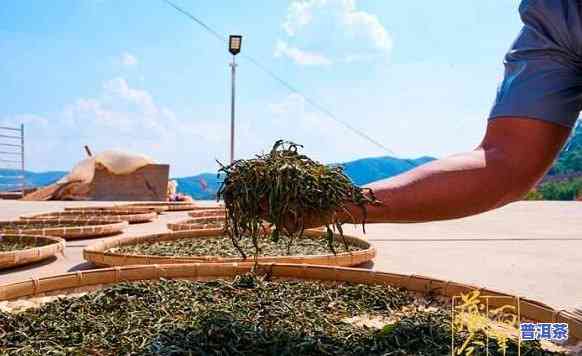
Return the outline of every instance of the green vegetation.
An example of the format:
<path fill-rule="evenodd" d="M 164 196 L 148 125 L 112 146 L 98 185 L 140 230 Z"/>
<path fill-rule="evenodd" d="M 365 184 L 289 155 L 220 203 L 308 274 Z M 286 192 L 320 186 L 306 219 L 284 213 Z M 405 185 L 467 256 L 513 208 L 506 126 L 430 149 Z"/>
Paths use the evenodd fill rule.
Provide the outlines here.
<path fill-rule="evenodd" d="M 579 121 L 563 151 L 560 154 L 554 165 L 548 175 L 562 175 L 582 172 L 582 121 Z"/>
<path fill-rule="evenodd" d="M 535 190 L 529 192 L 525 199 L 528 200 L 557 200 L 562 201 L 575 200 L 582 195 L 582 178 L 568 180 L 543 183 Z"/>
<path fill-rule="evenodd" d="M 527 200 L 575 200 L 582 195 L 582 121 L 579 120 L 578 124 L 573 131 L 572 135 L 552 167 L 549 172 L 545 182 L 541 183 L 535 190 L 530 191 L 524 199 Z"/>

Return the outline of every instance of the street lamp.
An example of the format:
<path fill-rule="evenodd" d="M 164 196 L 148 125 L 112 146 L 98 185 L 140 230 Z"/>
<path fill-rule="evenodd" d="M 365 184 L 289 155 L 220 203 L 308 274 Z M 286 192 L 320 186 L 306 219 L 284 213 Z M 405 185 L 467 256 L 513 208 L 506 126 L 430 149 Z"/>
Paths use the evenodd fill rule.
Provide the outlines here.
<path fill-rule="evenodd" d="M 242 36 L 238 35 L 230 35 L 229 40 L 229 51 L 233 56 L 239 53 L 241 48 Z"/>
<path fill-rule="evenodd" d="M 232 55 L 232 62 L 229 64 L 231 68 L 231 76 L 232 80 L 231 93 L 231 119 L 230 142 L 230 163 L 233 163 L 234 159 L 234 141 L 235 119 L 235 81 L 236 67 L 235 56 L 240 53 L 242 40 L 242 36 L 238 35 L 229 35 L 229 51 Z"/>

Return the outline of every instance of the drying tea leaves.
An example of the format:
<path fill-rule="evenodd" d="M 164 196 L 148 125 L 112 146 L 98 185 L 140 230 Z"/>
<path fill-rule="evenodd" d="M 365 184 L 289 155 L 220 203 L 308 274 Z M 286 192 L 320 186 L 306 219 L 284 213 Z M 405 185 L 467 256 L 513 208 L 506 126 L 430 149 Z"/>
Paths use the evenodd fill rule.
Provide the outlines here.
<path fill-rule="evenodd" d="M 242 237 L 249 237 L 253 243 L 255 258 L 260 250 L 261 235 L 265 233 L 261 226 L 264 218 L 274 225 L 271 234 L 272 241 L 276 241 L 284 234 L 290 237 L 292 243 L 293 238 L 303 234 L 305 218 L 318 216 L 330 222 L 326 224 L 328 247 L 335 254 L 333 227 L 343 236 L 341 225 L 335 213 L 342 210 L 349 214 L 346 208 L 348 204 L 358 205 L 366 216 L 366 205 L 378 203 L 370 190 L 355 186 L 345 174 L 341 166 L 327 166 L 313 160 L 299 152 L 300 145 L 290 142 L 278 140 L 269 153 L 257 155 L 254 159 L 238 160 L 227 166 L 220 165 L 219 175 L 224 175 L 224 180 L 217 194 L 218 199 L 223 198 L 227 211 L 226 230 L 241 255 L 245 258 L 247 254 L 240 246 Z"/>
<path fill-rule="evenodd" d="M 40 247 L 54 243 L 55 242 L 47 239 L 40 239 L 35 242 L 34 240 L 30 239 L 5 238 L 0 235 L 0 252 L 6 252 L 20 250 L 28 249 L 36 247 Z"/>
<path fill-rule="evenodd" d="M 450 307 L 420 308 L 410 293 L 387 286 L 299 281 L 267 281 L 251 275 L 243 275 L 232 281 L 219 280 L 206 282 L 173 281 L 122 283 L 78 297 L 63 298 L 17 314 L 0 312 L 0 354 L 14 355 L 284 355 L 450 355 L 451 332 Z M 522 345 L 522 355 L 551 355 L 534 342 Z M 507 355 L 517 355 L 515 342 L 510 342 Z M 499 355 L 494 344 L 488 355 Z M 463 335 L 456 335 L 455 340 L 463 341 Z M 475 354 L 485 354 L 483 348 Z"/>
<path fill-rule="evenodd" d="M 39 222 L 32 220 L 24 222 L 4 222 L 0 223 L 0 232 L 7 230 L 18 230 L 33 229 L 56 228 L 76 227 L 83 226 L 93 226 L 105 224 L 103 222 L 91 221 L 86 221 L 64 222 L 56 220 L 54 221 L 45 221 Z"/>
<path fill-rule="evenodd" d="M 168 256 L 205 256 L 238 257 L 239 253 L 232 243 L 230 237 L 226 236 L 217 236 L 215 237 L 200 237 L 186 238 L 169 241 L 159 241 L 151 243 L 142 243 L 111 248 L 106 252 L 125 254 Z M 300 238 L 296 238 L 294 243 L 289 251 L 288 248 L 290 238 L 287 236 L 281 236 L 279 240 L 275 242 L 268 240 L 260 244 L 261 250 L 259 256 L 307 255 L 320 255 L 328 253 L 327 241 L 322 238 L 312 238 L 304 236 Z M 254 249 L 251 239 L 243 239 L 238 246 L 246 253 L 251 253 Z M 362 248 L 349 244 L 347 251 L 356 251 Z M 344 250 L 345 246 L 334 240 L 335 248 Z"/>

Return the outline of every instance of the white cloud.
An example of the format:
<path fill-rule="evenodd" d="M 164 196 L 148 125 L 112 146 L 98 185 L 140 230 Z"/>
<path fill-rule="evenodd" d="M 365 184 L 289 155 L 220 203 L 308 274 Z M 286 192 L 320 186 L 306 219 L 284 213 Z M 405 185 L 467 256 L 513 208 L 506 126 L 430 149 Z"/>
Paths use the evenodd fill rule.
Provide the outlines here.
<path fill-rule="evenodd" d="M 380 22 L 377 16 L 363 11 L 358 11 L 356 8 L 356 0 L 342 0 L 343 10 L 342 19 L 346 26 L 352 31 L 354 35 L 371 39 L 374 45 L 379 49 L 385 51 L 390 51 L 393 45 L 391 36 Z"/>
<path fill-rule="evenodd" d="M 301 50 L 297 48 L 289 46 L 285 41 L 278 40 L 276 44 L 274 55 L 278 57 L 284 56 L 289 58 L 298 64 L 302 65 L 313 66 L 328 65 L 332 64 L 332 61 L 323 55 L 306 51 Z"/>
<path fill-rule="evenodd" d="M 312 21 L 313 17 L 313 12 L 315 8 L 320 8 L 326 4 L 327 0 L 310 0 L 306 1 L 292 1 L 288 8 L 288 13 L 285 21 L 282 26 L 285 30 L 289 36 L 294 36 L 298 30 L 307 25 Z"/>
<path fill-rule="evenodd" d="M 84 99 L 86 98 L 79 98 L 75 103 L 67 105 L 63 111 L 65 119 L 67 119 L 67 124 L 74 126 L 83 123 L 92 125 L 95 122 L 112 127 L 126 126 L 121 124 L 128 121 L 127 119 L 122 117 L 117 113 L 104 107 L 104 105 L 100 100 L 92 98 Z"/>
<path fill-rule="evenodd" d="M 139 80 L 131 81 L 119 76 L 98 85 L 98 94 L 73 100 L 65 108 L 54 113 L 42 113 L 42 117 L 27 115 L 27 166 L 34 170 L 69 169 L 78 160 L 84 158 L 83 145 L 88 144 L 94 152 L 110 149 L 120 149 L 146 154 L 161 162 L 171 164 L 172 176 L 183 176 L 216 169 L 215 157 L 225 163 L 228 150 L 228 110 L 223 105 L 215 106 L 204 103 L 195 103 L 190 107 L 167 107 L 153 91 L 147 90 Z M 364 78 L 355 86 L 331 85 L 313 88 L 315 93 L 326 93 L 321 99 L 314 98 L 344 121 L 349 123 L 395 151 L 398 156 L 411 157 L 430 154 L 439 156 L 471 148 L 481 140 L 486 114 L 481 112 L 492 98 L 489 89 L 494 87 L 494 77 L 475 72 L 471 66 L 458 67 L 424 62 L 382 66 L 381 77 L 391 79 L 378 81 L 374 78 Z M 237 108 L 236 137 L 236 158 L 248 158 L 261 151 L 268 150 L 274 141 L 283 138 L 305 145 L 304 153 L 323 162 L 338 162 L 386 153 L 343 127 L 315 109 L 299 95 L 275 91 L 265 94 L 265 100 L 243 101 Z M 0 122 L 17 122 L 16 117 L 0 117 Z"/>
<path fill-rule="evenodd" d="M 317 39 L 321 39 L 323 33 L 325 37 L 325 46 L 326 54 L 317 54 L 331 62 L 330 58 L 341 58 L 337 61 L 348 63 L 375 58 L 388 55 L 392 49 L 393 43 L 392 37 L 376 15 L 362 10 L 358 8 L 356 0 L 295 0 L 290 3 L 287 14 L 282 26 L 290 40 L 294 43 L 293 47 L 287 46 L 296 52 L 303 53 L 300 47 L 304 47 L 306 43 L 311 43 L 311 46 L 320 44 Z M 275 52 L 280 51 L 278 42 Z"/>
<path fill-rule="evenodd" d="M 133 66 L 137 65 L 138 61 L 138 59 L 133 55 L 127 52 L 125 52 L 121 54 L 120 60 L 123 65 L 128 66 Z"/>
<path fill-rule="evenodd" d="M 160 111 L 154 103 L 153 99 L 150 93 L 144 90 L 130 88 L 127 82 L 124 78 L 118 77 L 104 82 L 103 87 L 107 94 L 111 94 L 129 102 L 136 104 L 144 114 L 151 115 L 155 115 Z"/>
<path fill-rule="evenodd" d="M 41 117 L 34 115 L 21 115 L 13 117 L 0 117 L 0 123 L 26 123 L 25 129 L 30 138 L 27 150 L 31 169 L 39 170 L 69 169 L 76 161 L 84 158 L 83 145 L 88 144 L 94 152 L 110 149 L 116 149 L 145 154 L 160 162 L 171 164 L 172 175 L 186 175 L 198 172 L 216 170 L 215 158 L 223 159 L 222 154 L 226 152 L 226 122 L 210 116 L 206 119 L 198 119 L 184 118 L 171 109 L 156 102 L 153 95 L 146 89 L 133 87 L 125 78 L 119 77 L 102 82 L 102 92 L 94 97 L 78 98 L 65 105 L 61 111 Z"/>

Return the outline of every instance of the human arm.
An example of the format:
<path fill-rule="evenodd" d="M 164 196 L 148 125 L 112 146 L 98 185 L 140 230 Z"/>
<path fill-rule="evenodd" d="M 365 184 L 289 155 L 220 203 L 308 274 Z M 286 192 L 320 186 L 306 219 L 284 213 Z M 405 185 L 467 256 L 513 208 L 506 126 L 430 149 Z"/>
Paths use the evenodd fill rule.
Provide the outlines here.
<path fill-rule="evenodd" d="M 398 176 L 368 185 L 383 205 L 368 207 L 367 222 L 421 222 L 457 218 L 472 215 L 496 208 L 521 198 L 544 176 L 569 135 L 570 130 L 566 127 L 544 121 L 524 118 L 502 117 L 489 122 L 485 136 L 480 145 L 473 151 L 454 155 L 428 163 Z M 360 207 L 349 206 L 349 214 L 338 212 L 340 220 L 347 222 L 364 220 Z M 323 223 L 314 218 L 307 221 L 314 226 Z"/>

